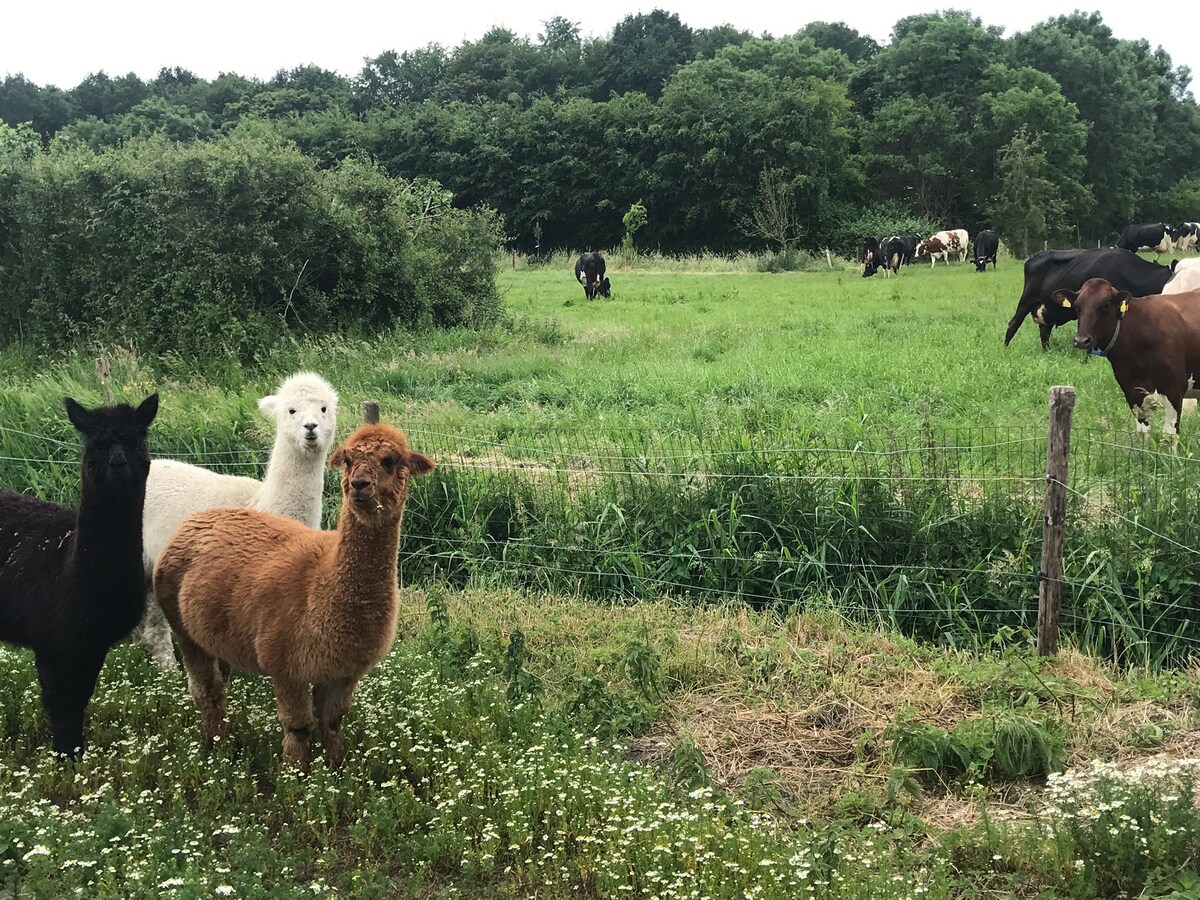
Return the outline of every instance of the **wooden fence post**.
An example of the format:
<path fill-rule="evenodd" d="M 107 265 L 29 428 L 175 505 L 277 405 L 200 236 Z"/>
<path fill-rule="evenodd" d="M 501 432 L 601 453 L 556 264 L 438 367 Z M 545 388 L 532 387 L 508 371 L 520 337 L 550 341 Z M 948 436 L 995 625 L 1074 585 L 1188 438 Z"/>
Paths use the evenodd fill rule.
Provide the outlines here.
<path fill-rule="evenodd" d="M 95 369 L 100 380 L 101 391 L 105 403 L 110 405 L 114 403 L 114 398 L 110 383 L 111 369 L 106 355 L 102 355 L 95 360 Z"/>
<path fill-rule="evenodd" d="M 1075 401 L 1075 390 L 1068 386 L 1054 386 L 1049 391 L 1049 425 L 1047 455 L 1042 563 L 1039 575 L 1039 604 L 1037 630 L 1037 648 L 1039 655 L 1054 655 L 1058 648 L 1059 619 L 1068 465 L 1072 412 Z"/>
<path fill-rule="evenodd" d="M 374 401 L 365 401 L 362 406 L 363 420 L 365 424 L 378 424 L 380 420 L 379 404 Z"/>

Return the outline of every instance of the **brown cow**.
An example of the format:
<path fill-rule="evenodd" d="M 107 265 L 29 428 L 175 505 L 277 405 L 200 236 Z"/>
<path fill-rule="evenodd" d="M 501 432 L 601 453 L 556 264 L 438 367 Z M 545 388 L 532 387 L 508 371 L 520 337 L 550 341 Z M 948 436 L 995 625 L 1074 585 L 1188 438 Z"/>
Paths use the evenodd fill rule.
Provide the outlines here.
<path fill-rule="evenodd" d="M 931 268 L 935 265 L 936 259 L 940 256 L 948 262 L 951 249 L 948 245 L 939 238 L 935 236 L 919 244 L 916 251 L 916 257 L 920 258 L 928 255 L 931 260 Z"/>
<path fill-rule="evenodd" d="M 1142 433 L 1150 432 L 1149 409 L 1152 396 L 1166 399 L 1164 434 L 1176 435 L 1185 395 L 1195 395 L 1194 387 L 1200 367 L 1200 291 L 1133 298 L 1128 291 L 1119 291 L 1104 279 L 1091 278 L 1077 291 L 1061 290 L 1052 294 L 1053 300 L 1076 311 L 1080 319 L 1074 347 L 1107 358 Z"/>

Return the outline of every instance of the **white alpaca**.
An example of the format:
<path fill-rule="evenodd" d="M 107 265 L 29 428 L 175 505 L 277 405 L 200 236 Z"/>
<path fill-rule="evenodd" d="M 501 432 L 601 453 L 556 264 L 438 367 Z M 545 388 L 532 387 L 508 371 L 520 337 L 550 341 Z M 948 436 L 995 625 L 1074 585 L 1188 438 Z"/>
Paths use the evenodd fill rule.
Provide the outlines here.
<path fill-rule="evenodd" d="M 264 481 L 246 477 L 221 474 L 177 460 L 153 459 L 147 481 L 143 531 L 143 558 L 148 583 L 157 558 L 180 524 L 190 515 L 211 508 L 246 507 L 285 516 L 313 528 L 320 528 L 326 458 L 335 439 L 338 395 L 322 377 L 310 372 L 299 372 L 286 379 L 275 394 L 260 399 L 259 410 L 276 421 L 276 436 Z M 158 604 L 150 602 L 138 636 L 160 668 L 170 671 L 176 668 L 170 629 Z"/>

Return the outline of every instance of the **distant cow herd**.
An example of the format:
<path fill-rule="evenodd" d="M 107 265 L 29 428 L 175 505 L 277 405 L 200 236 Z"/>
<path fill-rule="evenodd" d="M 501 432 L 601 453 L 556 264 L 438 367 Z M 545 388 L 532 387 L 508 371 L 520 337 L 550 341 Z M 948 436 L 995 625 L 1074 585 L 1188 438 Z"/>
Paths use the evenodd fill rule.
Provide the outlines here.
<path fill-rule="evenodd" d="M 1200 397 L 1200 259 L 1173 261 L 1170 266 L 1157 264 L 1163 254 L 1200 248 L 1200 222 L 1174 224 L 1156 223 L 1127 226 L 1114 248 L 1039 251 L 1025 261 L 1023 290 L 1003 338 L 1006 347 L 1027 317 L 1039 325 L 1042 348 L 1047 349 L 1054 328 L 1078 320 L 1074 346 L 1092 355 L 1107 358 L 1141 431 L 1149 431 L 1149 410 L 1161 400 L 1165 409 L 1164 433 L 1176 435 L 1185 397 Z M 904 266 L 928 257 L 933 268 L 938 260 L 966 262 L 972 245 L 967 230 L 947 228 L 923 240 L 919 234 L 871 235 L 864 237 L 858 256 L 864 278 L 883 270 L 886 278 L 899 273 Z M 588 300 L 611 296 L 611 285 L 601 253 L 585 252 L 576 261 L 575 274 Z M 996 269 L 999 241 L 995 231 L 984 230 L 975 235 L 973 261 L 977 272 L 985 272 L 989 262 Z M 1136 254 L 1147 250 L 1156 253 L 1153 263 Z"/>
<path fill-rule="evenodd" d="M 1169 267 L 1157 263 L 1162 254 L 1200 249 L 1200 222 L 1160 223 L 1129 225 L 1113 248 L 1036 252 L 1025 262 L 1023 290 L 1004 337 L 1006 347 L 1027 316 L 1039 326 L 1042 347 L 1047 349 L 1053 328 L 1078 320 L 1074 348 L 1108 359 L 1141 432 L 1149 432 L 1149 410 L 1161 401 L 1165 412 L 1164 434 L 1176 435 L 1185 397 L 1200 397 L 1200 259 L 1173 261 Z M 888 278 L 916 260 L 928 257 L 932 268 L 938 261 L 967 260 L 970 236 L 964 229 L 943 230 L 924 240 L 917 234 L 864 237 L 858 256 L 864 278 L 882 269 Z M 973 258 L 977 272 L 984 272 L 989 262 L 996 268 L 999 242 L 995 231 L 985 230 L 975 236 Z M 1143 250 L 1155 253 L 1154 263 L 1136 255 Z"/>
<path fill-rule="evenodd" d="M 884 236 L 873 235 L 864 238 L 858 257 L 863 277 L 870 277 L 882 270 L 886 278 L 899 273 L 902 267 L 918 259 L 929 258 L 932 268 L 939 258 L 947 262 L 953 257 L 966 261 L 970 244 L 969 233 L 965 229 L 941 230 L 924 241 L 918 233 Z M 999 241 L 995 231 L 985 230 L 976 235 L 974 261 L 977 271 L 984 272 L 989 261 L 995 267 Z"/>

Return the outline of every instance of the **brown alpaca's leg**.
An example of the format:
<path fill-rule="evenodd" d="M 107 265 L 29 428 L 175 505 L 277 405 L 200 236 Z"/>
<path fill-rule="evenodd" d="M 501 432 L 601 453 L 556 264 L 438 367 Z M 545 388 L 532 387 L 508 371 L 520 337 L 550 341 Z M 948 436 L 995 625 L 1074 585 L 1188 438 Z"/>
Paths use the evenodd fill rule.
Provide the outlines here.
<path fill-rule="evenodd" d="M 341 731 L 341 723 L 351 704 L 353 694 L 357 681 L 352 679 L 340 679 L 313 686 L 313 701 L 320 724 L 327 761 L 331 768 L 341 768 L 345 757 L 345 746 Z"/>
<path fill-rule="evenodd" d="M 285 682 L 279 679 L 272 679 L 277 702 L 279 719 L 284 730 L 282 757 L 283 765 L 293 764 L 303 773 L 307 774 L 309 766 L 309 755 L 312 729 L 315 723 L 311 695 L 307 685 Z"/>
<path fill-rule="evenodd" d="M 189 683 L 191 695 L 201 715 L 203 732 L 206 742 L 210 748 L 216 738 L 223 739 L 227 733 L 227 726 L 225 721 L 226 703 L 225 683 L 220 674 L 217 660 L 182 632 L 176 633 Z"/>

